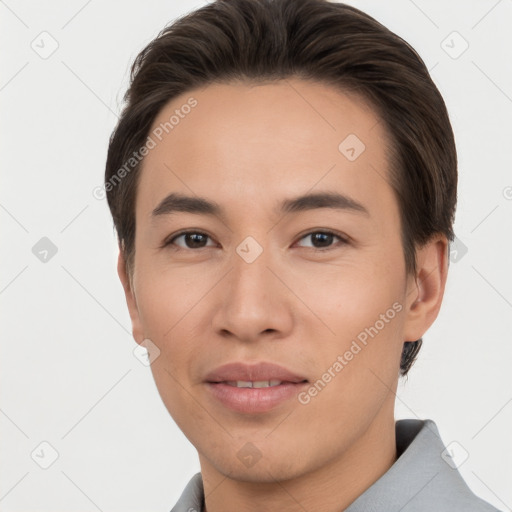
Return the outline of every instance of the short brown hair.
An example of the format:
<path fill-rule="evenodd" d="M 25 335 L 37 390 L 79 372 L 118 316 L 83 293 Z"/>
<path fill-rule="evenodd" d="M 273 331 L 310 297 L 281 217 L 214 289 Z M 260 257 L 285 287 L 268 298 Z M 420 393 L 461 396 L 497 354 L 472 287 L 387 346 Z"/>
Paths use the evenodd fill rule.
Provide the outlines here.
<path fill-rule="evenodd" d="M 227 83 L 239 80 L 254 83 L 295 77 L 322 83 L 359 94 L 373 106 L 391 137 L 389 181 L 396 194 L 401 218 L 401 233 L 407 273 L 416 273 L 416 249 L 440 232 L 453 242 L 454 235 L 452 226 L 456 208 L 457 162 L 454 138 L 445 104 L 422 59 L 409 44 L 370 16 L 351 6 L 326 0 L 218 0 L 183 16 L 167 27 L 139 53 L 132 66 L 130 86 L 124 97 L 126 104 L 110 140 L 105 173 L 105 187 L 119 242 L 130 275 L 133 271 L 135 230 L 135 203 L 140 161 L 131 157 L 145 143 L 154 120 L 167 103 L 184 92 L 213 83 Z M 402 375 L 407 374 L 423 341 L 419 340 L 405 340 L 400 365 Z M 126 170 L 126 162 L 133 168 Z"/>

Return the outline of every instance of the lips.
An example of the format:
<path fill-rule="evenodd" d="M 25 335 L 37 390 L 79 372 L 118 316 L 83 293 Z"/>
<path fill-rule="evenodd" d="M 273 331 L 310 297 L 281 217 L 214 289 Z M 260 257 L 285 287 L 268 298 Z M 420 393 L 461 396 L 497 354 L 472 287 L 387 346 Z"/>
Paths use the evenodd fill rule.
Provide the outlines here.
<path fill-rule="evenodd" d="M 307 381 L 307 377 L 295 373 L 281 366 L 267 362 L 262 362 L 251 365 L 238 362 L 223 365 L 215 369 L 206 375 L 205 381 L 211 383 L 234 383 L 238 382 L 253 383 L 272 382 L 274 385 L 276 380 L 282 383 L 298 383 Z"/>
<path fill-rule="evenodd" d="M 231 363 L 221 366 L 207 374 L 205 378 L 206 389 L 215 402 L 225 408 L 244 414 L 258 414 L 267 413 L 281 406 L 297 403 L 293 398 L 307 385 L 308 381 L 304 376 L 272 363 L 261 362 L 253 365 L 241 363 Z"/>

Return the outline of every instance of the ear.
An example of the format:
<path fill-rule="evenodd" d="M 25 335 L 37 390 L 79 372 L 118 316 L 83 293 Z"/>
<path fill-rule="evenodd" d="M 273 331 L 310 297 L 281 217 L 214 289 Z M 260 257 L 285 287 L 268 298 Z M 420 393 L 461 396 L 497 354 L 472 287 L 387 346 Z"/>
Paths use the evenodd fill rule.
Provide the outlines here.
<path fill-rule="evenodd" d="M 132 325 L 132 334 L 135 341 L 140 345 L 144 339 L 143 330 L 141 324 L 140 317 L 134 291 L 133 282 L 129 277 L 127 272 L 125 260 L 120 249 L 119 253 L 117 269 L 118 275 L 123 287 Z"/>
<path fill-rule="evenodd" d="M 404 328 L 404 341 L 415 341 L 421 338 L 437 317 L 442 303 L 448 270 L 448 251 L 449 247 L 447 238 L 443 235 L 437 235 L 416 251 L 417 271 L 415 276 L 409 276 L 406 300 L 406 318 Z"/>

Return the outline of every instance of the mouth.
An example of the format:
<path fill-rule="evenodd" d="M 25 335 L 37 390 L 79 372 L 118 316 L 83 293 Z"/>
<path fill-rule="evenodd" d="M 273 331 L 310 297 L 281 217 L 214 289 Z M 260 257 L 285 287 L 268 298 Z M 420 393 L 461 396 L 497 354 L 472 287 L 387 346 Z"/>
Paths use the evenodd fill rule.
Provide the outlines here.
<path fill-rule="evenodd" d="M 210 395 L 215 399 L 215 403 L 236 412 L 247 414 L 252 414 L 268 412 L 291 401 L 308 383 L 308 379 L 281 366 L 270 363 L 264 362 L 252 365 L 241 363 L 229 363 L 218 368 L 207 375 L 205 382 Z"/>
<path fill-rule="evenodd" d="M 250 381 L 228 381 L 222 382 L 227 385 L 239 388 L 265 388 L 278 386 L 289 381 L 284 381 L 278 380 L 272 379 L 274 380 Z M 289 383 L 295 384 L 295 382 L 291 382 Z M 303 382 L 307 382 L 305 379 L 302 383 Z"/>

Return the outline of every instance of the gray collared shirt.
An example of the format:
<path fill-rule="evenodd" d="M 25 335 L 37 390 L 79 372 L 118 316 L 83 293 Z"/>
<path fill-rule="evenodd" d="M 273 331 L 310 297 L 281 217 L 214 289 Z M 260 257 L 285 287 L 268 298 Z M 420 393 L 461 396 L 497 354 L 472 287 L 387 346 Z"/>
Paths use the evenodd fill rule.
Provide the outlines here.
<path fill-rule="evenodd" d="M 469 488 L 456 468 L 456 463 L 451 458 L 440 437 L 436 424 L 431 420 L 418 420 L 409 419 L 396 421 L 397 459 L 390 469 L 364 492 L 347 508 L 344 512 L 463 512 L 499 512 L 498 510 L 475 495 Z M 201 473 L 196 473 L 191 479 L 171 512 L 204 512 L 204 492 Z"/>

